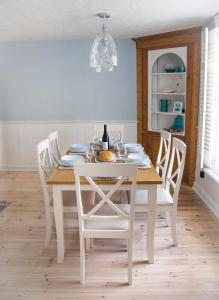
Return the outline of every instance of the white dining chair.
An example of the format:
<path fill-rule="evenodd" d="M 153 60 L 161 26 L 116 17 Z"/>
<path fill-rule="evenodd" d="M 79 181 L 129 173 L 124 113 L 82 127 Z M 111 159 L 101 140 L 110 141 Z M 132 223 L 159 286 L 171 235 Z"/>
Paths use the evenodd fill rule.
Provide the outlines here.
<path fill-rule="evenodd" d="M 55 131 L 51 133 L 48 138 L 49 140 L 49 148 L 50 154 L 52 158 L 53 165 L 56 166 L 58 165 L 62 155 L 61 154 L 59 144 L 58 137 L 58 133 L 59 132 Z"/>
<path fill-rule="evenodd" d="M 48 246 L 51 238 L 53 223 L 53 202 L 52 198 L 51 193 L 48 188 L 46 181 L 48 176 L 52 173 L 53 169 L 53 165 L 52 160 L 49 149 L 49 141 L 50 140 L 46 139 L 42 141 L 37 145 L 37 151 L 38 167 L 41 184 L 42 189 L 44 198 L 45 210 L 46 226 L 45 241 L 45 245 Z M 71 192 L 63 193 L 63 201 L 64 205 L 63 212 L 66 213 L 72 213 L 77 214 L 76 197 L 75 193 Z M 73 226 L 77 225 L 77 221 L 72 223 L 72 217 L 69 223 L 70 218 L 67 222 L 69 226 Z"/>
<path fill-rule="evenodd" d="M 74 171 L 76 184 L 77 202 L 79 223 L 80 243 L 80 281 L 83 285 L 85 282 L 85 238 L 100 238 L 123 239 L 128 240 L 128 281 L 131 286 L 132 282 L 132 252 L 133 234 L 134 212 L 137 170 L 137 165 L 133 164 L 114 164 L 110 163 L 104 164 L 96 164 L 89 163 L 85 164 L 76 164 Z M 131 181 L 131 198 L 129 211 L 125 213 L 116 206 L 111 197 L 117 190 L 121 189 L 122 184 L 128 177 Z M 80 180 L 81 176 L 85 178 L 89 184 L 91 189 L 97 193 L 101 199 L 92 209 L 85 213 L 84 210 L 84 204 L 81 197 L 81 187 Z M 105 176 L 107 178 L 111 177 L 115 178 L 115 184 L 111 185 L 107 185 L 102 189 L 94 180 L 101 177 L 100 182 L 103 182 Z"/>
<path fill-rule="evenodd" d="M 177 246 L 178 245 L 177 238 L 176 225 L 177 209 L 179 193 L 180 188 L 184 169 L 186 153 L 186 144 L 177 138 L 173 138 L 172 145 L 172 151 L 168 169 L 167 173 L 165 186 L 158 187 L 157 194 L 157 213 L 166 213 L 170 221 L 173 244 Z M 147 191 L 142 191 L 142 193 L 136 193 L 136 201 L 135 212 L 147 212 L 148 195 Z M 127 212 L 128 207 L 121 204 L 119 207 L 125 212 Z M 142 208 L 139 211 L 139 206 Z M 174 168 L 176 164 L 176 169 Z"/>
<path fill-rule="evenodd" d="M 158 174 L 162 177 L 162 186 L 165 187 L 167 169 L 169 161 L 171 146 L 171 133 L 167 131 L 163 130 L 161 130 L 161 135 L 159 149 L 157 157 L 156 166 L 156 170 Z M 140 190 L 136 191 L 136 199 L 138 199 L 136 203 L 135 211 L 138 212 L 143 212 L 145 211 L 144 204 L 144 196 L 147 195 L 147 191 L 143 191 Z M 141 202 L 139 199 L 142 199 Z M 165 218 L 165 214 L 163 217 Z M 128 197 L 129 199 L 129 194 Z"/>

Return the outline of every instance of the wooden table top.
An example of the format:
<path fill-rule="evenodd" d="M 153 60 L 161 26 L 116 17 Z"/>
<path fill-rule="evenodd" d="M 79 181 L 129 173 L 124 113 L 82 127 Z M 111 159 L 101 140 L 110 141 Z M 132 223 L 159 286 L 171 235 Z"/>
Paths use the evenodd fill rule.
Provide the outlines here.
<path fill-rule="evenodd" d="M 75 182 L 74 171 L 69 169 L 64 170 L 62 169 L 55 169 L 52 174 L 48 177 L 47 182 L 47 184 L 52 185 L 60 185 L 71 184 L 75 184 Z M 162 180 L 160 176 L 157 173 L 153 165 L 151 168 L 147 169 L 138 169 L 137 184 L 162 184 Z M 101 184 L 111 184 L 113 180 L 100 180 Z M 87 184 L 86 180 L 82 178 L 81 180 L 81 184 Z M 129 183 L 131 182 L 127 179 L 124 183 Z"/>

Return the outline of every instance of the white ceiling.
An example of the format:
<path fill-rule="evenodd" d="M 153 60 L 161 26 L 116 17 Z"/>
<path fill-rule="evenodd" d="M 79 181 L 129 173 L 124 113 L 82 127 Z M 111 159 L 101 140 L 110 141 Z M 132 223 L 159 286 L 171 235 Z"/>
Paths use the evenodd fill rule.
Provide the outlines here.
<path fill-rule="evenodd" d="M 94 15 L 103 10 L 103 4 L 102 0 L 0 0 L 0 41 L 62 39 L 93 38 L 100 26 L 100 22 Z M 219 0 L 121 0 L 105 0 L 105 11 L 110 12 L 112 16 L 108 22 L 111 33 L 117 37 L 135 37 L 196 26 L 204 23 L 219 11 Z"/>

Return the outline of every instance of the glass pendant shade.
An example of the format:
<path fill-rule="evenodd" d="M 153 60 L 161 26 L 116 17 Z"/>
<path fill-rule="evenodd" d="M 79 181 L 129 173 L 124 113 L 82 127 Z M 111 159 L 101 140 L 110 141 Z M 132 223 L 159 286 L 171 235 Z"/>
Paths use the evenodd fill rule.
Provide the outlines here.
<path fill-rule="evenodd" d="M 90 55 L 90 67 L 91 67 L 95 68 L 97 72 L 101 72 L 103 68 L 109 71 L 115 71 L 115 70 L 117 66 L 117 51 L 115 43 L 112 37 L 108 31 L 104 23 L 102 27 L 102 32 L 99 34 L 97 36 L 94 40 L 91 50 Z"/>

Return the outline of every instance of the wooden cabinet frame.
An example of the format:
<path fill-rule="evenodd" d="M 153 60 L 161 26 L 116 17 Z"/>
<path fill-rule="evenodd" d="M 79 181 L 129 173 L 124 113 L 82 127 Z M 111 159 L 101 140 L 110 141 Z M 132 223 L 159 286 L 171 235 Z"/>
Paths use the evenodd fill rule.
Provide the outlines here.
<path fill-rule="evenodd" d="M 152 150 L 148 152 L 152 155 L 152 162 L 156 149 L 150 149 L 150 144 L 151 138 L 159 138 L 159 133 L 148 131 L 148 56 L 148 51 L 158 49 L 187 46 L 187 78 L 186 117 L 185 136 L 180 138 L 184 140 L 187 146 L 187 154 L 184 175 L 184 182 L 192 186 L 194 181 L 196 164 L 197 140 L 198 113 L 199 95 L 200 69 L 201 35 L 201 27 L 197 27 L 188 29 L 166 33 L 143 37 L 133 39 L 136 43 L 137 57 L 137 119 L 138 123 L 137 128 L 137 134 L 138 142 L 143 144 L 146 150 L 148 149 Z"/>

